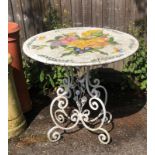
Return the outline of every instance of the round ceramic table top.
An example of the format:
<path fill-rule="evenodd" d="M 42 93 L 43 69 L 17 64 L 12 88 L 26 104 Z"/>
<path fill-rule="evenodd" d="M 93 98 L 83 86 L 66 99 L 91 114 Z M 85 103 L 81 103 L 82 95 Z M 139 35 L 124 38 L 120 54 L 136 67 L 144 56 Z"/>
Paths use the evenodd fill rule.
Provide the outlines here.
<path fill-rule="evenodd" d="M 75 28 L 69 28 L 53 30 L 46 32 L 41 33 L 34 36 L 30 38 L 24 43 L 23 48 L 25 54 L 31 58 L 38 61 L 48 64 L 58 65 L 65 66 L 88 66 L 105 64 L 121 60 L 133 54 L 138 48 L 139 44 L 137 40 L 132 36 L 126 33 L 111 29 L 106 28 L 84 27 L 77 27 Z"/>

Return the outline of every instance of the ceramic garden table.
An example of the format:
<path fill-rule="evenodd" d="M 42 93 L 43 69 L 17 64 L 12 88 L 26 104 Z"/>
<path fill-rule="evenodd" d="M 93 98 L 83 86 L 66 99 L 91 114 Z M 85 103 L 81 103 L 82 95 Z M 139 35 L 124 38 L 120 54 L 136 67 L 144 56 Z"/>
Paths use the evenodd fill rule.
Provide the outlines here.
<path fill-rule="evenodd" d="M 111 29 L 106 28 L 84 27 L 78 27 L 74 28 L 69 28 L 53 30 L 46 32 L 38 34 L 30 38 L 24 43 L 23 48 L 25 54 L 31 58 L 40 62 L 47 64 L 63 66 L 69 70 L 67 71 L 74 70 L 78 71 L 76 76 L 69 76 L 63 80 L 63 84 L 57 89 L 57 95 L 52 101 L 50 107 L 50 114 L 55 126 L 50 129 L 47 134 L 50 141 L 54 142 L 60 139 L 62 131 L 66 131 L 75 129 L 79 124 L 83 125 L 87 129 L 93 132 L 97 132 L 99 141 L 104 144 L 108 144 L 110 140 L 110 136 L 108 131 L 103 127 L 112 120 L 112 116 L 110 112 L 106 111 L 106 107 L 108 95 L 105 87 L 101 85 L 99 79 L 91 79 L 89 72 L 91 66 L 103 65 L 117 61 L 126 58 L 134 53 L 138 48 L 139 44 L 137 40 L 132 36 L 126 33 Z M 84 72 L 81 73 L 82 68 Z"/>

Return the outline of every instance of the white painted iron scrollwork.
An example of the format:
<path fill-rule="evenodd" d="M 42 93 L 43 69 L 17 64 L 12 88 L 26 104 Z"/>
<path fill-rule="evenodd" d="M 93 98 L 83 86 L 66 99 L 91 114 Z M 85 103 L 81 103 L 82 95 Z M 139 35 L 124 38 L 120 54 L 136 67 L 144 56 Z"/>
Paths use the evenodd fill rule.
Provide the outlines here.
<path fill-rule="evenodd" d="M 58 88 L 57 93 L 57 97 L 54 98 L 50 106 L 50 113 L 55 126 L 49 130 L 47 134 L 48 138 L 51 142 L 54 142 L 59 140 L 61 136 L 61 132 L 56 131 L 60 129 L 64 131 L 70 130 L 74 128 L 79 124 L 81 124 L 87 129 L 90 131 L 94 132 L 98 131 L 99 132 L 103 132 L 98 135 L 98 137 L 99 141 L 104 144 L 108 144 L 110 141 L 110 136 L 108 132 L 103 128 L 104 123 L 109 123 L 112 119 L 112 115 L 108 112 L 107 112 L 105 107 L 107 102 L 107 93 L 106 88 L 100 85 L 100 80 L 95 78 L 91 84 L 89 73 L 88 73 L 79 79 L 77 77 L 76 82 L 73 77 L 69 77 L 63 81 L 63 85 Z M 75 101 L 75 105 L 71 112 L 67 112 L 67 107 L 69 107 L 69 100 L 72 96 L 74 101 Z M 104 100 L 103 102 L 100 98 L 101 94 L 100 89 L 102 89 L 104 93 Z M 67 126 L 67 123 L 68 119 L 73 124 L 69 126 Z M 99 114 L 94 117 L 91 115 L 93 112 Z M 55 106 L 57 106 L 57 109 L 54 109 Z"/>

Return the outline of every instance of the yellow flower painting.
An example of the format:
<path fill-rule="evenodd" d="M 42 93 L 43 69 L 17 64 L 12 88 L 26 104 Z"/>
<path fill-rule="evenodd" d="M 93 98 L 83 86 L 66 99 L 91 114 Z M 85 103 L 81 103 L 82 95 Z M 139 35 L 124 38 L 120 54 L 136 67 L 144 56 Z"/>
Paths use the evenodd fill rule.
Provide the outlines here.
<path fill-rule="evenodd" d="M 95 51 L 100 52 L 104 54 L 107 54 L 105 53 L 100 51 L 100 49 L 105 47 L 106 46 L 114 44 L 118 44 L 117 43 L 112 36 L 109 36 L 109 34 L 105 34 L 103 30 L 101 29 L 92 29 L 94 30 L 89 30 L 85 31 L 80 34 L 78 34 L 75 32 L 68 33 L 63 35 L 57 36 L 54 39 L 46 41 L 47 42 L 48 42 L 51 49 L 58 48 L 58 47 L 62 47 L 66 49 L 66 50 L 70 52 L 68 54 L 77 54 L 75 55 L 83 54 L 87 52 L 91 52 Z M 42 36 L 37 39 L 42 40 L 45 38 Z M 40 47 L 36 46 L 34 46 L 34 48 L 41 49 Z M 44 47 L 43 45 L 42 48 Z M 67 55 L 67 53 L 65 54 Z"/>

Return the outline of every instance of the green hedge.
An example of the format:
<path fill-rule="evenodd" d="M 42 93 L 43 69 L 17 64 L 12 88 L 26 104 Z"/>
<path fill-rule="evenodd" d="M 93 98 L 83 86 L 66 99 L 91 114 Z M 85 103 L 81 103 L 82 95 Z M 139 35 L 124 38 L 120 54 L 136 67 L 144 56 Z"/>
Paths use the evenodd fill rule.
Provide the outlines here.
<path fill-rule="evenodd" d="M 147 89 L 147 47 L 145 37 L 146 34 L 143 23 L 139 26 L 134 26 L 130 27 L 129 32 L 137 38 L 139 42 L 139 48 L 137 52 L 132 56 L 126 65 L 123 71 L 124 71 L 125 75 L 127 75 L 128 79 L 128 84 L 129 84 L 131 88 L 140 88 L 142 90 L 146 91 Z"/>

